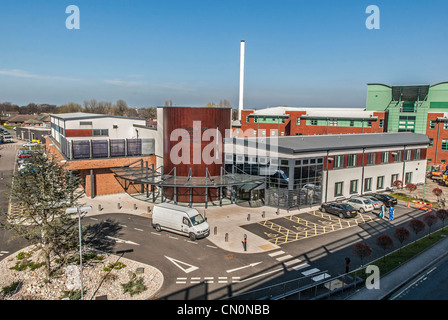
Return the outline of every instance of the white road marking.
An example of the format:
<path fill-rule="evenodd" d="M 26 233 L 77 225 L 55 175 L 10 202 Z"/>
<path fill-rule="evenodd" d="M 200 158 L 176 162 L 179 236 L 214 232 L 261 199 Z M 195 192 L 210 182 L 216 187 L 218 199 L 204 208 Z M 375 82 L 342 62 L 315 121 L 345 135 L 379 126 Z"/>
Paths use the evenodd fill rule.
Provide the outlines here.
<path fill-rule="evenodd" d="M 197 267 L 182 261 L 166 256 L 164 257 L 167 258 L 169 260 L 179 268 L 186 273 L 189 273 L 198 269 L 200 269 Z M 188 268 L 184 268 L 183 266 L 188 266 Z"/>
<path fill-rule="evenodd" d="M 241 270 L 246 268 L 255 266 L 261 263 L 262 262 L 255 262 L 257 263 L 252 263 L 248 265 L 240 267 L 233 269 L 228 270 L 225 272 L 230 273 L 236 271 Z"/>

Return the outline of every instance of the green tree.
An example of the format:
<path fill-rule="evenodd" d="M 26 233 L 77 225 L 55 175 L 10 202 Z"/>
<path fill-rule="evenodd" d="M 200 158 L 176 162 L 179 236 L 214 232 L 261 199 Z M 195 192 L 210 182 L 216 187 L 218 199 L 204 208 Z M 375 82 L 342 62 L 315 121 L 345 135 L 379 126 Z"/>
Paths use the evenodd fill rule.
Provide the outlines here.
<path fill-rule="evenodd" d="M 11 200 L 20 211 L 13 216 L 9 216 L 3 212 L 0 224 L 7 229 L 16 232 L 14 237 L 25 238 L 30 245 L 34 245 L 38 250 L 45 264 L 47 280 L 52 276 L 53 266 L 53 259 L 65 260 L 71 254 L 76 252 L 78 240 L 78 222 L 76 218 L 77 214 L 66 214 L 66 208 L 76 206 L 82 193 L 78 188 L 80 179 L 74 175 L 63 165 L 58 164 L 55 160 L 44 155 L 40 155 L 29 160 L 29 166 L 24 170 L 18 172 L 14 175 L 11 190 Z"/>

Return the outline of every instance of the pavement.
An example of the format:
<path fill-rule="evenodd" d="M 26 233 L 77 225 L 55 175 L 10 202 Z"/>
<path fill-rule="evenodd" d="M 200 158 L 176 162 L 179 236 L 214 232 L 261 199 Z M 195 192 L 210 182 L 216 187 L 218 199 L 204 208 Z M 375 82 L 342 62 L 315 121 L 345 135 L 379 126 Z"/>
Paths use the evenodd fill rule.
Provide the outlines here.
<path fill-rule="evenodd" d="M 318 206 L 297 210 L 290 212 L 286 210 L 268 207 L 256 208 L 243 207 L 235 204 L 222 205 L 224 206 L 195 207 L 201 214 L 205 215 L 210 226 L 210 235 L 207 239 L 224 250 L 232 252 L 249 254 L 258 253 L 279 249 L 280 247 L 242 228 L 246 224 L 250 224 L 269 219 L 292 215 L 319 209 Z M 380 289 L 373 289 L 361 288 L 344 299 L 348 300 L 380 300 L 387 299 L 394 293 L 448 254 L 448 238 L 444 238 L 432 247 L 388 274 L 380 278 Z M 152 214 L 153 203 L 143 201 L 137 197 L 124 193 L 112 195 L 98 196 L 93 199 L 86 197 L 81 199 L 81 204 L 93 206 L 86 216 L 91 216 L 112 213 L 122 213 L 139 215 L 150 218 Z M 244 236 L 246 236 L 246 249 L 243 245 Z"/>

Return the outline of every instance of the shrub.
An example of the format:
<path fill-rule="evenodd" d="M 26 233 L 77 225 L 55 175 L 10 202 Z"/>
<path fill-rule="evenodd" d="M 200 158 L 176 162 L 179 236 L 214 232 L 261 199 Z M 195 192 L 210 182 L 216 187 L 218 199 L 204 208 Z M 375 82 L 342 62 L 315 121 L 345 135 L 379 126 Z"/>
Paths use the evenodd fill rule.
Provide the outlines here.
<path fill-rule="evenodd" d="M 136 294 L 138 294 L 146 290 L 147 290 L 146 284 L 145 286 L 143 282 L 144 281 L 143 277 L 141 277 L 137 279 L 135 274 L 133 274 L 133 275 L 128 283 L 122 284 L 120 285 L 123 287 L 123 291 L 124 293 L 128 293 L 132 296 Z"/>
<path fill-rule="evenodd" d="M 120 262 L 114 262 L 116 263 L 111 263 L 103 269 L 104 271 L 108 272 L 112 270 L 113 269 L 118 270 L 123 268 L 127 266 L 124 263 Z"/>

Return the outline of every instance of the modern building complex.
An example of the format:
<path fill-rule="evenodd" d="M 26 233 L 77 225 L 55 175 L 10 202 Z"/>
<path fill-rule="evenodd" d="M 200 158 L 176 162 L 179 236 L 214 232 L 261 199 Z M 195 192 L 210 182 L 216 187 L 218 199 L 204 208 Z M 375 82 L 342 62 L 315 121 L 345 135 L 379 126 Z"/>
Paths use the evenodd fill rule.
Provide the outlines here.
<path fill-rule="evenodd" d="M 191 206 L 195 204 L 220 206 L 230 203 L 252 206 L 266 205 L 281 208 L 294 209 L 362 194 L 390 189 L 396 180 L 418 184 L 424 183 L 427 149 L 429 138 L 425 135 L 408 132 L 388 132 L 348 134 L 240 137 L 231 136 L 231 108 L 158 107 L 157 127 L 146 127 L 144 119 L 80 113 L 51 115 L 51 136 L 46 142 L 48 150 L 70 169 L 78 173 L 82 179 L 82 186 L 90 197 L 105 194 L 127 192 L 140 194 L 149 202 L 172 202 Z M 361 122 L 369 119 L 363 110 Z"/>
<path fill-rule="evenodd" d="M 323 108 L 275 107 L 256 110 L 242 110 L 241 119 L 232 123 L 234 135 L 251 137 L 262 136 L 322 135 L 329 134 L 356 133 L 407 132 L 426 134 L 430 140 L 428 150 L 428 164 L 436 164 L 445 163 L 448 159 L 448 81 L 432 85 L 418 85 L 392 86 L 370 82 L 367 86 L 366 108 Z"/>

